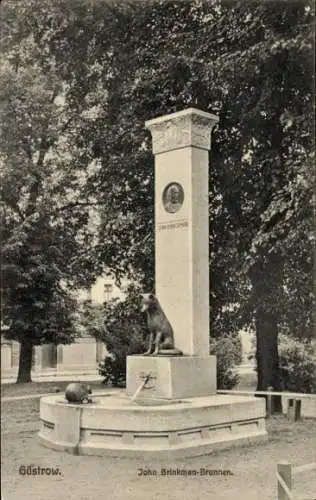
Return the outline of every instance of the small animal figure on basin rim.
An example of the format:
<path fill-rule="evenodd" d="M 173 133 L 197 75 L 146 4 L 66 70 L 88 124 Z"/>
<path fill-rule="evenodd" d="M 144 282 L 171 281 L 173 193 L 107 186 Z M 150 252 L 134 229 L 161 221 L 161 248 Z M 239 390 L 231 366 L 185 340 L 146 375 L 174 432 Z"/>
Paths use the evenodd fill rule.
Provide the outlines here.
<path fill-rule="evenodd" d="M 182 355 L 183 353 L 179 350 L 175 348 L 174 341 L 174 333 L 172 327 L 160 305 L 156 296 L 152 293 L 147 293 L 142 295 L 141 311 L 146 312 L 148 327 L 150 333 L 148 349 L 143 355 Z"/>
<path fill-rule="evenodd" d="M 88 396 L 92 393 L 92 391 L 89 385 L 88 385 L 84 383 L 77 382 L 73 383 L 70 383 L 66 388 L 65 392 L 65 396 L 66 400 L 70 403 L 75 403 L 79 404 L 88 403 L 92 403 L 92 399 Z"/>

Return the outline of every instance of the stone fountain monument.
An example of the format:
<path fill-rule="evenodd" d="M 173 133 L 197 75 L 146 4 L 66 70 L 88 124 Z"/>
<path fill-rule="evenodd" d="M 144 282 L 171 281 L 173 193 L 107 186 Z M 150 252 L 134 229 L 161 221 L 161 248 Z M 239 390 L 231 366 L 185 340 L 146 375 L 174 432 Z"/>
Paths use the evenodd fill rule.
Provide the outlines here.
<path fill-rule="evenodd" d="M 216 394 L 216 356 L 209 356 L 209 286 L 208 183 L 209 151 L 211 147 L 211 131 L 218 120 L 217 116 L 191 108 L 145 122 L 151 132 L 155 157 L 155 225 L 156 295 L 173 328 L 176 348 L 184 355 L 132 356 L 127 357 L 127 391 L 96 393 L 90 405 L 70 404 L 57 395 L 42 398 L 40 409 L 41 422 L 40 439 L 47 446 L 80 454 L 86 454 L 150 458 L 194 456 L 209 453 L 221 446 L 266 438 L 265 421 L 265 399 Z"/>

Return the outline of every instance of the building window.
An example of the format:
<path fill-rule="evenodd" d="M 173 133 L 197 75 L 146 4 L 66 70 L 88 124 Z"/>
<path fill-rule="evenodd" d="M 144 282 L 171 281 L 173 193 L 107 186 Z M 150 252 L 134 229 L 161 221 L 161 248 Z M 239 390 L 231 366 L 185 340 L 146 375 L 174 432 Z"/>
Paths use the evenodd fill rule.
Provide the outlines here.
<path fill-rule="evenodd" d="M 110 300 L 112 296 L 113 290 L 113 285 L 111 284 L 105 284 L 104 287 L 104 301 L 106 302 Z"/>

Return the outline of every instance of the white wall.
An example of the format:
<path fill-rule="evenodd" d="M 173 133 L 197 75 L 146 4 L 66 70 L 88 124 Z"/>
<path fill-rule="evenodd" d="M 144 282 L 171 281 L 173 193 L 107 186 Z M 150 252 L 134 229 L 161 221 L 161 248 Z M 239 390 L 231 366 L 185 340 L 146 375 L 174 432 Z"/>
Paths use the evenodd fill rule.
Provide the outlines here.
<path fill-rule="evenodd" d="M 124 299 L 124 289 L 128 282 L 123 283 L 121 288 L 115 285 L 114 278 L 102 276 L 97 278 L 95 282 L 92 286 L 90 291 L 86 290 L 82 290 L 79 294 L 79 300 L 91 300 L 92 302 L 101 304 L 110 298 L 115 298 Z M 112 288 L 110 294 L 107 294 L 105 290 L 107 285 Z"/>

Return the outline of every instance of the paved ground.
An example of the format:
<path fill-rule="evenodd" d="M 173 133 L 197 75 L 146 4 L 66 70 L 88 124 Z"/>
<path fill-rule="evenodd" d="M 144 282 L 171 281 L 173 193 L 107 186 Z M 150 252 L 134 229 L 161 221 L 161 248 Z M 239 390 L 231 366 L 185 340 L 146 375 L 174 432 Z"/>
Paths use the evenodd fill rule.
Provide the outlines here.
<path fill-rule="evenodd" d="M 47 382 L 74 381 L 78 380 L 93 381 L 97 380 L 101 381 L 103 377 L 93 374 L 92 375 L 88 374 L 84 375 L 80 374 L 59 374 L 57 375 L 53 373 L 49 375 L 40 375 L 32 373 L 32 382 Z M 17 375 L 8 377 L 1 376 L 1 385 L 6 384 L 16 384 Z"/>
<path fill-rule="evenodd" d="M 39 426 L 39 394 L 52 393 L 58 388 L 63 391 L 68 382 L 55 381 L 51 382 L 2 386 L 2 488 L 3 500 L 98 500 L 102 498 L 114 500 L 199 500 L 203 498 L 214 500 L 234 500 L 238 498 L 249 500 L 276 500 L 276 484 L 275 473 L 277 461 L 286 460 L 298 465 L 316 461 L 316 421 L 308 420 L 298 423 L 289 423 L 282 417 L 274 418 L 267 422 L 270 437 L 266 444 L 223 451 L 208 456 L 184 460 L 150 463 L 140 461 L 91 457 L 78 457 L 50 450 L 39 445 L 36 436 Z M 159 475 L 161 468 L 181 468 L 198 470 L 201 468 L 230 470 L 233 475 L 226 476 L 184 477 L 165 477 Z M 295 480 L 297 491 L 307 499 L 316 499 L 316 474 L 305 472 Z M 60 473 L 56 476 L 19 474 L 20 466 L 31 466 L 59 468 Z M 244 374 L 239 389 L 254 388 L 255 374 Z M 152 472 L 156 470 L 158 475 L 138 475 L 141 468 Z M 99 381 L 91 382 L 93 388 L 103 388 Z"/>
<path fill-rule="evenodd" d="M 203 498 L 214 500 L 234 500 L 238 498 L 248 500 L 276 500 L 276 482 L 275 477 L 276 463 L 281 460 L 287 460 L 297 465 L 308 463 L 316 460 L 315 452 L 316 446 L 315 421 L 309 420 L 298 423 L 289 423 L 282 417 L 275 418 L 268 422 L 269 440 L 266 444 L 222 451 L 212 455 L 184 460 L 149 463 L 140 460 L 116 459 L 74 456 L 44 448 L 38 442 L 36 436 L 39 426 L 39 398 L 7 401 L 2 404 L 2 500 L 97 500 L 101 498 L 115 500 L 199 500 Z M 225 476 L 195 477 L 164 477 L 159 475 L 161 468 L 171 468 L 199 469 L 201 468 L 230 470 L 233 475 Z M 310 473 L 303 473 L 296 485 L 300 492 L 306 494 L 305 498 L 316 498 L 312 493 L 316 488 L 316 482 Z M 19 475 L 20 466 L 33 466 L 59 468 L 60 475 Z M 158 475 L 137 476 L 141 468 L 152 471 L 156 470 Z"/>

